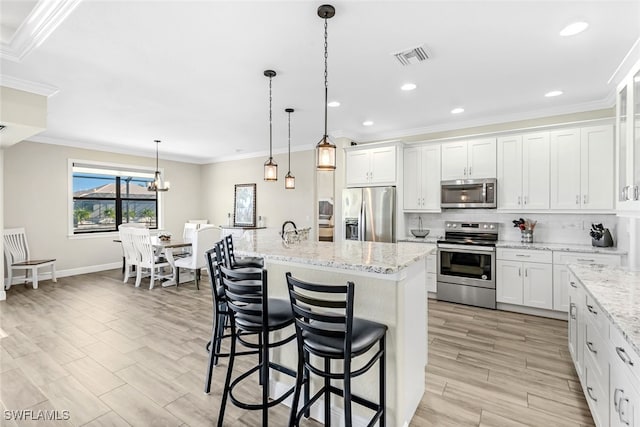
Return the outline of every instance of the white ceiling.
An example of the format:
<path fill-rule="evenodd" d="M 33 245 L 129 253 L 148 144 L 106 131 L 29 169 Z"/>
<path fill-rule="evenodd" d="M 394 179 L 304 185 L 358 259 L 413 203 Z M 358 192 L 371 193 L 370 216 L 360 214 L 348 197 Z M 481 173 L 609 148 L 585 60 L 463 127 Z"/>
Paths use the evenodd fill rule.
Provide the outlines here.
<path fill-rule="evenodd" d="M 286 107 L 292 107 L 292 149 L 312 148 L 323 134 L 323 22 L 316 14 L 319 1 L 129 1 L 67 0 L 75 3 L 45 40 L 19 60 L 1 59 L 1 84 L 25 81 L 59 89 L 49 98 L 47 130 L 33 140 L 154 156 L 154 139 L 162 139 L 161 157 L 201 163 L 268 152 L 268 79 L 262 75 L 265 69 L 277 70 L 273 83 L 274 152 L 287 151 Z M 329 20 L 329 99 L 341 101 L 341 107 L 329 109 L 329 133 L 362 141 L 609 107 L 613 105 L 616 84 L 638 56 L 638 48 L 623 62 L 640 36 L 640 1 L 592 1 L 447 1 L 335 1 L 336 16 Z M 402 67 L 391 54 L 423 44 L 431 58 L 423 63 Z M 559 30 L 575 20 L 591 24 L 585 32 L 572 37 L 559 37 Z M 399 91 L 404 82 L 415 82 L 419 88 L 411 92 Z M 556 88 L 565 92 L 561 97 L 545 98 L 543 94 Z M 4 10 L 9 10 L 13 0 L 0 0 Z M 462 106 L 466 112 L 452 116 L 451 109 Z M 363 120 L 374 120 L 374 126 L 362 127 Z"/>

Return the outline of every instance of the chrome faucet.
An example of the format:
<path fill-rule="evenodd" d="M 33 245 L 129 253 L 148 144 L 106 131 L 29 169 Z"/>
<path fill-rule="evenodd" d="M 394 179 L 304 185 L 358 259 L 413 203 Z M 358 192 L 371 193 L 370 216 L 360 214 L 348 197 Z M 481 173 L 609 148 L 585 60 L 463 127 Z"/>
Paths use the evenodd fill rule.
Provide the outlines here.
<path fill-rule="evenodd" d="M 294 222 L 289 220 L 283 223 L 282 228 L 281 236 L 283 240 L 286 240 L 285 235 L 285 228 L 287 224 L 291 224 L 292 225 L 296 235 L 297 234 L 298 234 L 297 228 Z"/>

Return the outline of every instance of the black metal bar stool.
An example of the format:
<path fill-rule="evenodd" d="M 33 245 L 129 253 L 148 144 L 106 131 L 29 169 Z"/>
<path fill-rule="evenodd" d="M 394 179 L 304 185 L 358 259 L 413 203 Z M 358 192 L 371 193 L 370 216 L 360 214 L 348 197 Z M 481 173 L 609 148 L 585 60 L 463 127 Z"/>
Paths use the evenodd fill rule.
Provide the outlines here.
<path fill-rule="evenodd" d="M 385 376 L 385 364 L 386 352 L 385 345 L 387 326 L 379 323 L 353 317 L 354 282 L 347 282 L 347 286 L 322 285 L 305 282 L 292 277 L 290 273 L 286 273 L 290 299 L 294 315 L 298 347 L 298 361 L 296 383 L 289 426 L 297 426 L 303 415 L 308 417 L 310 408 L 320 397 L 324 396 L 325 426 L 331 426 L 330 398 L 332 392 L 344 398 L 345 426 L 352 427 L 352 401 L 376 412 L 368 425 L 373 425 L 378 421 L 381 427 L 385 426 L 386 385 Z M 366 373 L 374 364 L 379 360 L 379 402 L 375 403 L 351 393 L 351 379 Z M 302 386 L 309 387 L 309 371 L 323 378 L 325 385 L 309 400 L 305 395 L 305 404 L 297 411 Z M 373 348 L 378 343 L 379 350 L 359 369 L 351 371 L 352 358 L 363 355 Z M 343 360 L 343 372 L 331 372 L 331 360 Z M 324 359 L 324 367 L 316 367 L 311 363 L 310 354 Z M 344 389 L 340 389 L 330 384 L 332 379 L 343 379 Z"/>
<path fill-rule="evenodd" d="M 297 335 L 293 333 L 275 342 L 270 341 L 270 332 L 280 331 L 293 324 L 294 320 L 290 303 L 286 300 L 268 297 L 267 271 L 262 269 L 260 277 L 257 281 L 255 274 L 238 269 L 229 269 L 220 265 L 221 280 L 231 327 L 231 338 L 228 367 L 217 426 L 222 427 L 227 399 L 240 408 L 248 410 L 262 410 L 262 426 L 268 426 L 268 409 L 282 402 L 295 391 L 293 387 L 269 402 L 269 371 L 273 369 L 294 377 L 295 371 L 269 361 L 269 350 L 292 341 Z M 242 401 L 234 395 L 233 389 L 255 372 L 259 372 L 259 382 L 262 386 L 261 403 L 249 403 Z M 238 342 L 246 347 L 258 350 L 259 357 L 258 364 L 240 375 L 232 381 L 232 377 L 235 358 L 239 353 L 235 351 Z M 247 334 L 258 334 L 258 342 L 251 342 L 244 339 Z"/>
<path fill-rule="evenodd" d="M 211 385 L 213 369 L 217 364 L 219 357 L 228 357 L 230 353 L 221 353 L 221 344 L 223 339 L 231 337 L 230 333 L 225 335 L 225 329 L 228 328 L 229 320 L 229 312 L 227 308 L 224 292 L 221 281 L 220 266 L 224 265 L 223 253 L 224 254 L 223 240 L 220 240 L 210 249 L 205 252 L 206 262 L 212 292 L 213 310 L 212 339 L 206 344 L 206 349 L 208 353 L 208 358 L 207 371 L 205 381 L 205 393 L 209 393 L 211 389 Z M 243 268 L 243 272 L 253 274 L 254 278 L 259 279 L 263 270 L 255 268 Z M 237 352 L 236 355 L 258 354 L 256 349 L 248 351 Z"/>
<path fill-rule="evenodd" d="M 264 268 L 264 259 L 260 257 L 240 257 L 236 258 L 234 252 L 233 238 L 231 234 L 224 237 L 225 261 L 225 266 L 232 269 L 239 268 L 247 267 Z"/>

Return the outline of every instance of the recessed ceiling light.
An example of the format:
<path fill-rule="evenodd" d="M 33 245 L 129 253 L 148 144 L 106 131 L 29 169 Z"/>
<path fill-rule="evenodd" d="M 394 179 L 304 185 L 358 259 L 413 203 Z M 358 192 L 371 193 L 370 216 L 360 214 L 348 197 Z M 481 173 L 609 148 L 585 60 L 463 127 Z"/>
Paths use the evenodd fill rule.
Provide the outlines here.
<path fill-rule="evenodd" d="M 401 86 L 401 90 L 406 91 L 410 91 L 416 89 L 416 84 L 412 83 L 405 83 L 405 84 Z"/>
<path fill-rule="evenodd" d="M 362 122 L 363 127 L 364 126 L 371 126 L 375 123 L 373 121 L 369 120 Z"/>
<path fill-rule="evenodd" d="M 332 102 L 328 102 L 327 106 L 332 107 L 339 107 L 341 105 L 340 102 L 336 101 L 330 101 Z"/>
<path fill-rule="evenodd" d="M 580 33 L 587 29 L 587 28 L 589 24 L 585 22 L 574 22 L 565 27 L 560 33 L 560 36 L 572 36 Z"/>
<path fill-rule="evenodd" d="M 555 91 L 551 91 L 545 94 L 545 97 L 555 97 L 563 94 L 563 92 L 559 90 L 553 90 Z"/>
<path fill-rule="evenodd" d="M 453 114 L 459 114 L 465 111 L 464 108 L 458 107 L 451 110 L 452 115 Z"/>

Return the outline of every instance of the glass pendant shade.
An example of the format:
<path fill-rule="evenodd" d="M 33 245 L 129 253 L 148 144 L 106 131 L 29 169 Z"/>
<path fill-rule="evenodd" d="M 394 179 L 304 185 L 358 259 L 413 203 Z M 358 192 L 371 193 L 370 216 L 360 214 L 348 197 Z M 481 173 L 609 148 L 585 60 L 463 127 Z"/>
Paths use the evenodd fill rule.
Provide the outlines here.
<path fill-rule="evenodd" d="M 273 161 L 273 160 L 270 156 L 269 160 L 264 163 L 264 180 L 267 181 L 277 181 L 278 169 L 277 163 Z"/>
<path fill-rule="evenodd" d="M 154 175 L 154 181 L 147 183 L 147 190 L 155 192 L 163 192 L 168 191 L 170 187 L 170 181 L 165 181 L 161 174 L 159 170 L 159 164 L 158 149 L 160 140 L 155 140 L 156 146 L 156 169 Z"/>
<path fill-rule="evenodd" d="M 289 171 L 285 177 L 285 189 L 295 189 L 295 178 Z"/>
<path fill-rule="evenodd" d="M 320 142 L 316 145 L 317 170 L 324 171 L 332 171 L 336 169 L 336 146 L 332 144 L 327 135 L 325 135 Z"/>

